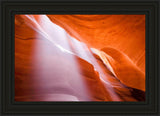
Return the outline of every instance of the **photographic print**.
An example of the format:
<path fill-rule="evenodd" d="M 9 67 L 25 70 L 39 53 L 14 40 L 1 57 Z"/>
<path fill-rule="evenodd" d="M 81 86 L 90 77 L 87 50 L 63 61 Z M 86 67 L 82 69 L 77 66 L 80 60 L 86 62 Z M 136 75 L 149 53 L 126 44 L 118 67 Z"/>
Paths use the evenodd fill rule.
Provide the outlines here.
<path fill-rule="evenodd" d="M 136 102 L 145 101 L 145 90 L 146 92 L 145 77 L 145 15 L 116 14 L 112 15 L 84 14 L 57 15 L 53 14 L 16 14 L 14 17 L 14 23 L 15 34 L 14 38 L 15 50 L 14 56 L 15 64 L 14 87 L 15 93 L 14 100 L 19 102 L 23 101 L 30 102 L 40 102 L 38 101 L 47 102 L 45 101 L 54 102 Z"/>

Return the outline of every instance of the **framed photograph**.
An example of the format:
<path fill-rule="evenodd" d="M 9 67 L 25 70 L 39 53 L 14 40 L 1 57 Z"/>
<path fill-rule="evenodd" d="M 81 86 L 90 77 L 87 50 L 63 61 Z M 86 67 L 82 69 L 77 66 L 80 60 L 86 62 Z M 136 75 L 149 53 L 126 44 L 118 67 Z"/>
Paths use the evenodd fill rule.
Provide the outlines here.
<path fill-rule="evenodd" d="M 115 1 L 117 0 L 109 1 L 105 0 L 101 1 L 47 1 L 43 0 L 39 1 L 11 1 L 3 0 L 1 4 L 1 59 L 1 115 L 77 115 L 141 115 L 143 116 L 148 115 L 159 116 L 159 27 L 159 6 L 160 2 L 158 0 L 138 1 Z"/>

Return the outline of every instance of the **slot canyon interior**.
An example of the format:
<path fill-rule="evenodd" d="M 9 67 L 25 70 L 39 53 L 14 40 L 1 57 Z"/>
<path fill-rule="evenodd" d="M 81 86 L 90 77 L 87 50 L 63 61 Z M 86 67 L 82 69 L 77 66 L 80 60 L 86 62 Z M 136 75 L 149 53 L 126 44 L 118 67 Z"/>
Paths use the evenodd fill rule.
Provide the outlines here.
<path fill-rule="evenodd" d="M 84 102 L 82 101 L 91 102 L 97 101 L 99 102 L 103 101 L 108 102 L 121 102 L 125 101 L 132 102 L 145 101 L 145 27 L 145 15 L 86 15 L 82 14 L 68 15 L 30 15 L 26 14 L 20 15 L 15 15 L 15 26 L 14 24 L 15 32 L 15 74 L 14 78 L 15 82 L 14 84 L 15 88 L 15 101 L 65 101 Z"/>

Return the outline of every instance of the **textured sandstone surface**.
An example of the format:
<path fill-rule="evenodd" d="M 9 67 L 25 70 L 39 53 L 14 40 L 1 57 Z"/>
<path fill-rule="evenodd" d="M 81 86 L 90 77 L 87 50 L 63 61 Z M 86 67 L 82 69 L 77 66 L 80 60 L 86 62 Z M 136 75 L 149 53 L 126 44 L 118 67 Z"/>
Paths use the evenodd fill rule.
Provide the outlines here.
<path fill-rule="evenodd" d="M 111 47 L 116 49 L 126 54 L 137 66 L 143 73 L 145 70 L 145 19 L 145 15 L 47 15 L 51 20 L 52 21 L 57 24 L 64 28 L 69 33 L 76 38 L 84 42 L 90 47 L 98 49 L 101 49 L 107 47 Z"/>
<path fill-rule="evenodd" d="M 100 15 L 102 16 L 96 15 L 50 15 L 46 16 L 36 15 L 16 15 L 15 18 L 15 100 L 18 101 L 144 101 L 145 81 L 145 15 Z M 83 51 L 85 54 L 79 53 Z M 93 51 L 88 49 L 93 48 Z M 55 23 L 53 26 L 51 22 Z"/>

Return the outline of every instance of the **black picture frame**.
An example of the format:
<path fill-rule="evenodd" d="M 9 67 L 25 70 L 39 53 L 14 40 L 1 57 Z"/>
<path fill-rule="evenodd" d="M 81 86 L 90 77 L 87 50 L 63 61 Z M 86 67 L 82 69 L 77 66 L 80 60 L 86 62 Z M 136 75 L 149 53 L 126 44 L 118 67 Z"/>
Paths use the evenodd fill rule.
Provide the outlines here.
<path fill-rule="evenodd" d="M 140 115 L 145 116 L 147 115 L 156 116 L 160 115 L 160 111 L 159 104 L 160 104 L 159 97 L 160 89 L 159 82 L 159 68 L 160 64 L 159 59 L 159 51 L 160 47 L 159 34 L 159 11 L 160 1 L 156 0 L 101 0 L 83 1 L 85 0 L 70 1 L 56 0 L 58 1 L 38 0 L 26 0 L 21 1 L 9 0 L 1 0 L 1 29 L 0 33 L 1 37 L 0 41 L 1 45 L 0 49 L 1 59 L 1 68 L 0 72 L 1 76 L 0 80 L 1 84 L 1 92 L 0 96 L 1 98 L 0 102 L 1 106 L 1 115 L 9 116 L 10 115 L 66 115 L 115 115 L 113 116 L 122 115 L 131 115 L 135 116 Z M 145 14 L 146 16 L 146 102 L 15 102 L 14 99 L 14 14 Z"/>

